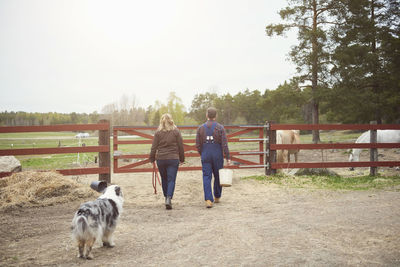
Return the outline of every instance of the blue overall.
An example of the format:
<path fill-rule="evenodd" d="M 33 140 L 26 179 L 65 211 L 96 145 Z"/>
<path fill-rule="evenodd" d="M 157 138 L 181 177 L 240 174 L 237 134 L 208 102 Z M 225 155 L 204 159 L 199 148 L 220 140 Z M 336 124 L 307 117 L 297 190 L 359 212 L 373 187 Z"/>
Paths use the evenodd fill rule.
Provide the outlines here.
<path fill-rule="evenodd" d="M 222 193 L 222 187 L 220 186 L 219 175 L 219 169 L 223 168 L 223 164 L 224 162 L 222 148 L 221 144 L 214 142 L 213 137 L 213 133 L 217 123 L 213 121 L 211 128 L 207 128 L 206 123 L 202 126 L 205 128 L 206 137 L 206 141 L 202 145 L 201 153 L 201 157 L 203 177 L 203 185 L 205 200 L 209 200 L 214 202 L 211 186 L 212 174 L 214 174 L 214 195 L 216 198 L 220 198 Z"/>

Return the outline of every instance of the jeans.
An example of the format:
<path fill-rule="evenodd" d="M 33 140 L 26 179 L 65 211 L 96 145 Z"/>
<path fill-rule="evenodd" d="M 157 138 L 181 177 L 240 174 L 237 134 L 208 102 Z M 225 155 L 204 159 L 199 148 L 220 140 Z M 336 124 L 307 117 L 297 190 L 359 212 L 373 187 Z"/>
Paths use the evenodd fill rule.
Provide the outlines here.
<path fill-rule="evenodd" d="M 158 169 L 162 179 L 162 186 L 164 197 L 170 196 L 172 198 L 174 193 L 176 178 L 178 170 L 179 164 L 179 160 L 177 159 L 168 159 L 166 160 L 157 160 L 157 163 Z"/>

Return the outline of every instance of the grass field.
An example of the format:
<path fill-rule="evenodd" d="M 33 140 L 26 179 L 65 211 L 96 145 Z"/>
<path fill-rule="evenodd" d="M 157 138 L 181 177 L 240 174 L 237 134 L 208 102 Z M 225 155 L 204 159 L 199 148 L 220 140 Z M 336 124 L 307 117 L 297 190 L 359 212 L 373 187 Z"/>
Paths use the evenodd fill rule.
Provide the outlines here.
<path fill-rule="evenodd" d="M 70 132 L 36 132 L 34 133 L 14 133 L 0 134 L 0 149 L 12 149 L 35 148 L 75 147 L 84 144 L 88 146 L 98 145 L 98 137 L 92 137 L 79 140 L 80 139 L 75 138 L 76 133 Z M 83 166 L 93 162 L 97 153 L 80 153 L 79 156 L 76 154 L 60 154 L 38 155 L 31 155 L 17 156 L 21 163 L 23 170 L 43 170 L 66 169 L 78 166 Z"/>

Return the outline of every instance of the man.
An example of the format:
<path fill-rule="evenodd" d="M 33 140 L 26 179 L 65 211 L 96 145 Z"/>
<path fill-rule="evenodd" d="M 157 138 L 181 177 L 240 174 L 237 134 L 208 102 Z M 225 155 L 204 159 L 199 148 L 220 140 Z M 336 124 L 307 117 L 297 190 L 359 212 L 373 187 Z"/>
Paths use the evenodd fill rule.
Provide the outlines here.
<path fill-rule="evenodd" d="M 207 208 L 211 208 L 214 202 L 217 203 L 220 201 L 222 190 L 219 179 L 219 169 L 223 168 L 224 160 L 224 154 L 229 166 L 231 163 L 229 156 L 229 151 L 227 139 L 224 127 L 220 124 L 216 122 L 217 112 L 215 108 L 211 107 L 207 109 L 206 118 L 207 116 L 207 122 L 200 126 L 197 131 L 196 140 L 196 147 L 201 156 L 203 179 L 203 186 L 206 205 Z M 211 184 L 212 176 L 214 173 L 214 198 L 212 193 Z"/>

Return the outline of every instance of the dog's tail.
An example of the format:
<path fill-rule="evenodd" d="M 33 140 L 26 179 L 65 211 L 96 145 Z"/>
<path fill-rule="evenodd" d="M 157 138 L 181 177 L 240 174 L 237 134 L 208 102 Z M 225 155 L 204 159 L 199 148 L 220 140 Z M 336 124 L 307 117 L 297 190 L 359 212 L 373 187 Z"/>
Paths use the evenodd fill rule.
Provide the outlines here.
<path fill-rule="evenodd" d="M 77 229 L 79 233 L 83 234 L 87 229 L 88 225 L 86 217 L 82 216 L 80 216 L 77 221 Z"/>
<path fill-rule="evenodd" d="M 72 225 L 73 236 L 77 239 L 83 238 L 88 234 L 89 226 L 87 218 L 84 215 L 76 214 L 73 220 Z"/>

